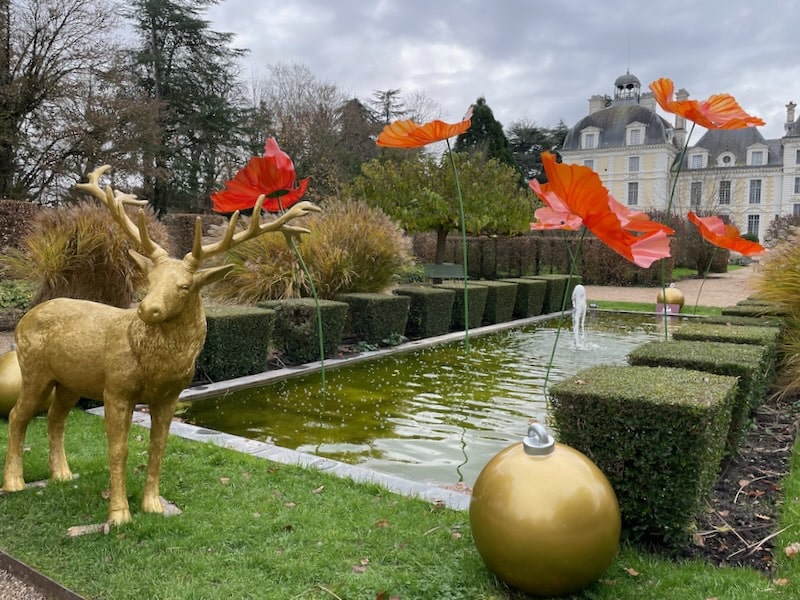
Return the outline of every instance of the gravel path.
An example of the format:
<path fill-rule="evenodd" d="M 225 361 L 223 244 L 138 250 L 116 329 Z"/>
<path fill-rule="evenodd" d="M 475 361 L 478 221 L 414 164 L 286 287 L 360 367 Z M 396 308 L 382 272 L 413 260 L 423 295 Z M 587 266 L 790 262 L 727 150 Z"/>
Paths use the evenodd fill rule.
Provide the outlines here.
<path fill-rule="evenodd" d="M 752 265 L 721 274 L 711 274 L 705 279 L 685 279 L 676 283 L 676 287 L 683 293 L 686 307 L 692 307 L 696 303 L 701 306 L 725 307 L 734 305 L 756 293 L 759 274 L 757 262 Z M 662 289 L 658 287 L 619 287 L 586 285 L 587 301 L 622 301 L 651 303 L 655 306 L 657 296 Z"/>

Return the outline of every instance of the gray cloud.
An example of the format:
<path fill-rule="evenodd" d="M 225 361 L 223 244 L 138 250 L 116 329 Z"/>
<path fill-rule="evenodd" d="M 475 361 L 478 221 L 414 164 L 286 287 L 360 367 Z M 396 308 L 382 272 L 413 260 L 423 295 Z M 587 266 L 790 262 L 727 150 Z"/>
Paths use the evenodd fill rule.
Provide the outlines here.
<path fill-rule="evenodd" d="M 590 95 L 613 93 L 613 81 L 628 69 L 642 81 L 643 90 L 652 79 L 667 76 L 698 100 L 716 93 L 732 93 L 746 110 L 768 121 L 762 132 L 768 138 L 782 136 L 786 102 L 800 100 L 800 66 L 795 22 L 800 0 L 706 0 L 676 0 L 660 3 L 619 0 L 560 0 L 554 1 L 496 0 L 491 3 L 468 0 L 225 0 L 207 13 L 214 30 L 236 33 L 235 45 L 251 50 L 245 61 L 245 69 L 266 73 L 268 64 L 301 63 L 318 77 L 366 100 L 377 90 L 400 88 L 402 92 L 423 91 L 443 107 L 445 120 L 456 121 L 478 96 L 484 96 L 498 119 L 506 126 L 524 118 L 552 128 L 562 118 L 570 126 L 586 114 Z"/>

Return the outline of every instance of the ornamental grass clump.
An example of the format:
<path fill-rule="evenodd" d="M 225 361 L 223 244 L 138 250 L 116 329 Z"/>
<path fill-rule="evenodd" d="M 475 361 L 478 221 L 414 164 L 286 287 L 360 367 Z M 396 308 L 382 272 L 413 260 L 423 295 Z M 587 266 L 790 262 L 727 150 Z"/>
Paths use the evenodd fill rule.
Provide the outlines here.
<path fill-rule="evenodd" d="M 395 279 L 411 262 L 410 243 L 398 226 L 381 211 L 358 201 L 348 201 L 328 204 L 324 213 L 308 218 L 304 224 L 311 233 L 296 242 L 321 299 L 333 299 L 341 293 L 381 292 L 391 286 Z M 308 277 L 299 264 L 295 251 L 278 236 L 263 236 L 235 248 L 227 254 L 226 261 L 234 265 L 232 272 L 211 290 L 212 297 L 217 301 L 255 304 L 265 301 L 311 296 Z"/>
<path fill-rule="evenodd" d="M 109 219 L 107 210 L 91 202 L 83 202 L 70 207 L 40 211 L 31 222 L 29 233 L 23 239 L 19 249 L 12 250 L 0 258 L 0 264 L 6 266 L 11 277 L 30 281 L 36 289 L 31 306 L 56 297 L 66 297 L 89 300 L 123 308 L 129 307 L 146 281 L 145 275 L 129 254 L 129 250 L 142 251 L 122 233 L 118 225 Z M 170 241 L 165 227 L 157 221 L 152 210 L 146 209 L 147 226 L 153 240 L 169 251 Z"/>

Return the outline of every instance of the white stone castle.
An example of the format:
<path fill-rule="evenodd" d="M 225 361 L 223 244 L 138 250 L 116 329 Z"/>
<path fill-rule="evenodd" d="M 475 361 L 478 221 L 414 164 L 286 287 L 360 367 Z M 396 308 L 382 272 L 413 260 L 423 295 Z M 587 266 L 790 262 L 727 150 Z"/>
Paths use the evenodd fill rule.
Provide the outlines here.
<path fill-rule="evenodd" d="M 795 119 L 795 102 L 786 104 L 785 135 L 779 139 L 765 139 L 757 128 L 706 131 L 695 144 L 689 146 L 683 158 L 672 207 L 672 214 L 685 214 L 690 210 L 707 214 L 727 215 L 742 233 L 756 234 L 761 241 L 769 224 L 778 215 L 800 215 L 800 119 Z M 638 210 L 666 210 L 675 171 L 688 133 L 685 119 L 676 116 L 673 125 L 656 113 L 657 104 L 651 92 L 641 93 L 640 80 L 629 72 L 615 80 L 613 100 L 600 94 L 589 98 L 589 114 L 571 128 L 560 151 L 565 163 L 585 164 L 598 173 L 604 184 L 618 201 Z M 690 96 L 686 90 L 679 89 L 675 99 L 685 99 Z"/>

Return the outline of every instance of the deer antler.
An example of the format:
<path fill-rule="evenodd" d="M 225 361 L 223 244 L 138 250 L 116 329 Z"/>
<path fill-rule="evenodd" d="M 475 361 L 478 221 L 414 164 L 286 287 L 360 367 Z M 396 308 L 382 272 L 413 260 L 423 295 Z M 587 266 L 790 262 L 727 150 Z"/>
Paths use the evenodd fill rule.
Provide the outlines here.
<path fill-rule="evenodd" d="M 137 223 L 133 222 L 127 214 L 124 208 L 125 204 L 142 207 L 149 203 L 144 200 L 139 200 L 134 194 L 126 194 L 119 191 L 113 191 L 109 185 L 103 190 L 98 183 L 101 176 L 110 169 L 110 165 L 104 165 L 97 168 L 88 175 L 88 183 L 78 183 L 75 187 L 88 193 L 102 202 L 109 210 L 113 218 L 121 227 L 128 238 L 140 245 L 153 261 L 168 255 L 166 251 L 151 239 L 147 230 L 146 216 L 144 211 L 141 207 L 137 214 Z"/>
<path fill-rule="evenodd" d="M 305 200 L 294 205 L 281 215 L 272 221 L 261 223 L 259 218 L 265 197 L 261 195 L 256 202 L 249 225 L 245 230 L 234 232 L 239 218 L 239 211 L 235 212 L 230 219 L 225 233 L 222 239 L 212 244 L 202 245 L 202 220 L 198 217 L 195 223 L 195 233 L 192 251 L 186 254 L 184 260 L 190 261 L 197 266 L 207 259 L 220 254 L 239 244 L 269 232 L 282 231 L 287 234 L 296 235 L 303 233 L 310 233 L 308 229 L 287 224 L 292 220 L 312 212 L 320 212 L 320 208 L 312 203 Z"/>

